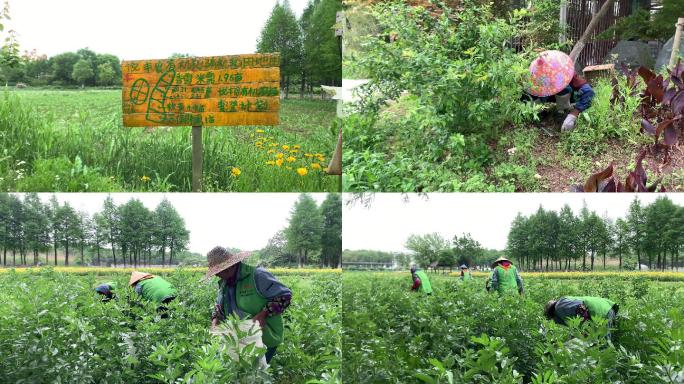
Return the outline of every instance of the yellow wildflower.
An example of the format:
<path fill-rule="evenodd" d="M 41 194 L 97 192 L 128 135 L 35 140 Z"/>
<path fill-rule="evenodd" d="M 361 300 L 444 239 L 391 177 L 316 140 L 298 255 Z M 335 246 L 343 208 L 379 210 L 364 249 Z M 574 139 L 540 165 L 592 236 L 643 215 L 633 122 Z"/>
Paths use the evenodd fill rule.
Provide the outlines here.
<path fill-rule="evenodd" d="M 292 170 L 293 168 L 289 166 L 284 167 L 288 170 Z"/>
<path fill-rule="evenodd" d="M 270 160 L 272 161 L 267 161 L 266 164 L 269 165 L 275 165 L 275 161 Z"/>
<path fill-rule="evenodd" d="M 296 161 L 296 158 L 292 156 L 288 156 L 290 157 L 286 158 L 287 162 L 291 162 L 289 163 Z"/>
<path fill-rule="evenodd" d="M 300 151 L 296 149 L 293 149 L 288 152 L 293 153 L 297 153 Z"/>
<path fill-rule="evenodd" d="M 141 181 L 144 182 L 148 182 L 152 179 L 151 178 L 145 175 L 144 174 L 141 178 Z"/>
<path fill-rule="evenodd" d="M 312 163 L 311 166 L 312 169 L 321 169 L 321 165 L 318 163 Z"/>
<path fill-rule="evenodd" d="M 300 176 L 304 176 L 307 175 L 308 171 L 306 168 L 299 168 L 298 167 L 297 172 Z"/>
<path fill-rule="evenodd" d="M 272 147 L 276 147 L 279 145 L 276 143 L 269 143 L 269 146 Z"/>
<path fill-rule="evenodd" d="M 241 174 L 241 170 L 239 168 L 235 167 L 234 166 L 231 170 L 231 176 L 236 177 L 237 177 Z"/>
<path fill-rule="evenodd" d="M 282 159 L 284 157 L 283 153 L 277 153 L 276 157 L 279 159 Z"/>
<path fill-rule="evenodd" d="M 270 149 L 266 152 L 269 154 L 271 154 L 275 152 L 275 150 L 274 149 Z"/>
<path fill-rule="evenodd" d="M 264 142 L 258 141 L 254 144 L 258 147 L 262 147 L 263 143 Z"/>
<path fill-rule="evenodd" d="M 282 158 L 278 158 L 276 161 L 276 165 L 279 167 L 282 166 L 283 162 L 283 159 Z"/>
<path fill-rule="evenodd" d="M 310 158 L 314 156 L 314 155 L 309 153 L 305 153 L 304 156 L 308 158 Z"/>
<path fill-rule="evenodd" d="M 290 146 L 288 145 L 282 145 L 282 149 L 285 150 L 289 150 Z"/>
<path fill-rule="evenodd" d="M 301 147 L 300 145 L 295 145 L 294 144 L 293 149 L 299 150 Z"/>
<path fill-rule="evenodd" d="M 261 129 L 256 129 L 256 131 L 254 132 L 259 133 L 264 133 L 265 131 Z"/>

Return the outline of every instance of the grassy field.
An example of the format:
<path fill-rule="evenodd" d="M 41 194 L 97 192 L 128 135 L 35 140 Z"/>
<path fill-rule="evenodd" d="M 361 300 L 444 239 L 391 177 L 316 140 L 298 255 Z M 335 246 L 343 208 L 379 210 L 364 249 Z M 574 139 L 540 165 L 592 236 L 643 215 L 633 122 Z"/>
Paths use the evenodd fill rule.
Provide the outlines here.
<path fill-rule="evenodd" d="M 121 94 L 119 90 L 23 90 L 6 92 L 0 98 L 0 146 L 4 149 L 0 156 L 0 191 L 189 191 L 191 187 L 191 127 L 123 128 L 121 117 Z M 203 135 L 204 157 L 203 191 L 337 191 L 338 179 L 324 173 L 336 144 L 338 125 L 335 116 L 335 103 L 331 101 L 290 99 L 283 101 L 280 113 L 281 125 L 273 127 L 214 127 L 205 129 Z"/>
<path fill-rule="evenodd" d="M 339 299 L 341 284 L 339 271 L 305 274 L 270 270 L 293 291 L 293 302 L 284 314 L 285 336 L 267 372 L 268 380 L 251 378 L 253 358 L 245 355 L 240 363 L 233 362 L 221 348 L 222 340 L 209 334 L 210 315 L 216 296 L 216 283 L 199 283 L 205 270 L 159 270 L 159 274 L 172 283 L 178 292 L 177 299 L 169 305 L 169 319 L 160 319 L 152 303 L 132 304 L 136 295 L 124 288 L 131 272 L 92 268 L 88 270 L 43 268 L 39 270 L 0 273 L 0 349 L 4 358 L 0 361 L 0 382 L 63 383 L 88 383 L 92 382 L 125 383 L 183 382 L 198 383 L 238 382 L 317 383 L 339 383 L 341 314 Z M 103 304 L 94 289 L 97 283 L 113 280 L 119 284 L 118 299 Z"/>
<path fill-rule="evenodd" d="M 684 341 L 684 311 L 681 304 L 684 299 L 684 284 L 680 282 L 656 282 L 643 275 L 615 275 L 598 279 L 562 279 L 525 275 L 525 296 L 502 296 L 484 291 L 484 277 L 479 275 L 470 283 L 462 283 L 454 276 L 429 274 L 435 292 L 430 296 L 410 291 L 411 281 L 409 273 L 343 273 L 343 341 L 344 361 L 342 373 L 345 381 L 372 383 L 530 383 L 541 384 L 564 383 L 681 383 L 684 378 L 684 354 L 680 347 Z M 617 327 L 613 332 L 611 341 L 606 340 L 606 325 L 604 320 L 581 323 L 577 320 L 564 327 L 547 320 L 543 316 L 544 303 L 564 295 L 587 295 L 605 297 L 619 304 Z"/>

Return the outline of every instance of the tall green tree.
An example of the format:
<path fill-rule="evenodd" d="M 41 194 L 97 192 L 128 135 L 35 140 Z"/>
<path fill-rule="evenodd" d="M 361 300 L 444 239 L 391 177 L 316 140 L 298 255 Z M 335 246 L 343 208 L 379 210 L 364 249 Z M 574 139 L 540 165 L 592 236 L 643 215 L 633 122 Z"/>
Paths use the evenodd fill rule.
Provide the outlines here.
<path fill-rule="evenodd" d="M 279 2 L 275 5 L 267 21 L 262 30 L 257 42 L 257 52 L 264 53 L 280 53 L 280 61 L 281 89 L 285 89 L 285 98 L 289 98 L 289 89 L 292 78 L 300 73 L 302 50 L 301 31 L 295 15 L 291 9 L 288 0 L 284 0 L 282 6 Z"/>
<path fill-rule="evenodd" d="M 323 225 L 321 237 L 321 248 L 323 265 L 330 268 L 341 267 L 342 239 L 342 203 L 340 194 L 329 193 L 321 205 L 321 215 L 323 219 Z"/>
<path fill-rule="evenodd" d="M 318 208 L 316 203 L 309 194 L 304 193 L 299 196 L 292 209 L 288 227 L 285 231 L 285 235 L 288 242 L 288 246 L 294 251 L 297 256 L 298 267 L 301 268 L 308 260 L 309 255 L 319 250 L 321 245 L 321 239 L 323 222 L 323 218 Z"/>
<path fill-rule="evenodd" d="M 440 253 L 444 250 L 449 248 L 449 242 L 438 233 L 430 233 L 423 235 L 413 234 L 408 237 L 405 243 L 406 248 L 414 252 L 415 259 L 416 263 L 422 267 L 428 267 L 433 263 L 439 261 Z"/>
<path fill-rule="evenodd" d="M 88 83 L 89 83 L 93 80 L 95 75 L 91 62 L 85 59 L 80 59 L 74 64 L 72 74 L 72 78 L 76 81 L 83 87 Z"/>
<path fill-rule="evenodd" d="M 629 242 L 633 250 L 637 255 L 637 261 L 638 269 L 641 270 L 641 258 L 643 243 L 644 221 L 645 221 L 643 209 L 641 205 L 641 201 L 636 196 L 629 207 L 627 218 L 627 222 L 630 230 L 629 237 Z"/>

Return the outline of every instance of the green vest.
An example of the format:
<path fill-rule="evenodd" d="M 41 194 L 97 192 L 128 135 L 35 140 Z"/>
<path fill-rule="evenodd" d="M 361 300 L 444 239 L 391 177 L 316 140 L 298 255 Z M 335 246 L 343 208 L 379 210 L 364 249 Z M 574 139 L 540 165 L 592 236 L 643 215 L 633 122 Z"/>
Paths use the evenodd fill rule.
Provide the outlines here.
<path fill-rule="evenodd" d="M 176 291 L 169 282 L 155 275 L 154 277 L 142 280 L 137 283 L 141 287 L 142 297 L 148 300 L 160 303 L 167 298 L 176 296 Z"/>
<path fill-rule="evenodd" d="M 499 293 L 506 293 L 517 292 L 517 282 L 515 277 L 517 270 L 515 266 L 511 265 L 508 270 L 504 269 L 501 265 L 497 265 L 493 272 L 497 274 L 498 284 L 498 289 L 497 289 Z"/>
<path fill-rule="evenodd" d="M 254 275 L 255 267 L 241 263 L 239 269 L 239 274 L 236 289 L 236 304 L 238 309 L 243 312 L 253 316 L 262 311 L 265 307 L 268 301 L 267 299 L 260 295 L 256 288 L 256 284 Z M 275 347 L 282 343 L 284 330 L 282 315 L 266 316 L 264 329 L 262 329 L 262 340 L 267 347 Z M 224 313 L 230 313 L 229 303 L 224 300 Z"/>
<path fill-rule="evenodd" d="M 430 294 L 432 293 L 432 289 L 430 281 L 426 273 L 422 270 L 416 270 L 415 274 L 417 275 L 421 282 L 420 289 L 423 293 Z"/>
<path fill-rule="evenodd" d="M 609 312 L 615 305 L 615 303 L 607 299 L 601 298 L 600 297 L 582 296 L 578 297 L 566 296 L 567 299 L 574 300 L 578 300 L 583 301 L 589 311 L 590 315 L 593 317 L 597 316 L 598 317 L 606 318 Z"/>
<path fill-rule="evenodd" d="M 472 277 L 470 271 L 465 271 L 461 277 L 461 280 L 466 281 L 471 281 L 472 279 Z"/>

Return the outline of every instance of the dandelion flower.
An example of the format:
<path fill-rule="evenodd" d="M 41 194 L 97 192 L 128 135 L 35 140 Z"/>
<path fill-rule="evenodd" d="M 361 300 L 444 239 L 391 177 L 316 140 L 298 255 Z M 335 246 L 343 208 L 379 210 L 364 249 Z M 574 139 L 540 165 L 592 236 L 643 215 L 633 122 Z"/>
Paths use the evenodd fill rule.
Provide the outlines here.
<path fill-rule="evenodd" d="M 296 149 L 293 149 L 288 152 L 293 153 L 297 153 L 300 151 Z"/>
<path fill-rule="evenodd" d="M 294 144 L 293 149 L 298 150 L 302 147 L 299 145 L 295 145 Z"/>
<path fill-rule="evenodd" d="M 275 164 L 279 167 L 282 166 L 283 162 L 283 159 L 282 158 L 278 158 L 275 163 L 277 163 Z"/>
<path fill-rule="evenodd" d="M 305 153 L 304 156 L 308 158 L 312 158 L 314 155 L 309 153 Z"/>
<path fill-rule="evenodd" d="M 321 169 L 321 165 L 318 163 L 312 163 L 311 166 L 312 169 L 319 169 L 319 170 Z"/>
<path fill-rule="evenodd" d="M 256 131 L 254 132 L 259 133 L 264 133 L 265 131 L 261 129 L 256 129 Z"/>
<path fill-rule="evenodd" d="M 269 154 L 275 153 L 275 150 L 274 149 L 270 149 L 266 152 Z"/>
<path fill-rule="evenodd" d="M 289 161 L 290 163 L 296 161 L 296 158 L 292 156 L 290 156 L 286 159 L 288 163 Z"/>
<path fill-rule="evenodd" d="M 151 178 L 145 175 L 144 174 L 141 178 L 141 181 L 144 182 L 148 182 L 152 179 Z"/>
<path fill-rule="evenodd" d="M 297 169 L 297 173 L 301 176 L 303 176 L 307 175 L 308 171 L 307 169 L 302 167 Z"/>
<path fill-rule="evenodd" d="M 282 145 L 282 149 L 285 150 L 289 150 L 290 146 L 288 145 Z"/>
<path fill-rule="evenodd" d="M 263 144 L 263 142 L 259 141 L 258 141 L 254 144 L 258 147 L 261 147 Z"/>
<path fill-rule="evenodd" d="M 272 161 L 267 161 L 266 164 L 269 165 L 275 165 L 275 161 L 270 160 Z"/>
<path fill-rule="evenodd" d="M 277 153 L 276 157 L 279 159 L 282 159 L 284 157 L 283 153 Z"/>
<path fill-rule="evenodd" d="M 237 177 L 241 174 L 241 170 L 239 168 L 235 167 L 234 166 L 231 170 L 231 176 L 233 177 Z"/>

